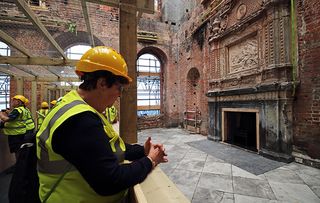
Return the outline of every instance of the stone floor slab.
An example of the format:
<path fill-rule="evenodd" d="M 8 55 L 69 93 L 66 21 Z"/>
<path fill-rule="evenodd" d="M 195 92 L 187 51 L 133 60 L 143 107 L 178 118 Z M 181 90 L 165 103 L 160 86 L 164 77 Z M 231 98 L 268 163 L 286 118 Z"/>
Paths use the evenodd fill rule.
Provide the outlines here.
<path fill-rule="evenodd" d="M 203 202 L 212 203 L 232 203 L 234 202 L 234 198 L 232 193 L 227 193 L 210 189 L 206 188 L 197 187 L 197 190 L 196 190 L 192 199 L 192 203 L 205 203 Z"/>
<path fill-rule="evenodd" d="M 303 184 L 304 183 L 302 179 L 294 172 L 290 170 L 278 169 L 280 168 L 273 170 L 268 172 L 264 174 L 268 181 L 274 182 L 287 183 Z"/>
<path fill-rule="evenodd" d="M 270 186 L 267 181 L 263 180 L 259 180 L 247 178 L 237 177 L 233 177 L 233 183 L 234 193 L 248 196 L 263 198 L 272 200 L 276 200 L 276 198 Z"/>
<path fill-rule="evenodd" d="M 231 164 L 227 163 L 212 162 L 206 161 L 205 166 L 204 164 L 203 172 L 218 174 L 230 176 L 232 175 L 231 172 Z"/>
<path fill-rule="evenodd" d="M 281 201 L 267 199 L 255 197 L 250 196 L 246 196 L 237 194 L 234 194 L 234 199 L 235 201 L 233 202 L 238 203 L 281 203 Z"/>
<path fill-rule="evenodd" d="M 242 169 L 236 166 L 232 165 L 232 176 L 239 177 L 247 178 L 256 179 L 263 180 L 265 179 L 259 176 L 257 176 Z"/>
<path fill-rule="evenodd" d="M 307 185 L 299 184 L 286 183 L 270 182 L 270 185 L 275 194 L 277 199 L 283 201 L 291 202 L 308 203 L 319 203 L 320 201 L 320 200 L 314 193 Z"/>
<path fill-rule="evenodd" d="M 204 188 L 211 188 L 209 189 L 220 191 L 229 193 L 233 193 L 232 180 L 231 176 L 221 175 L 214 174 L 210 173 L 207 173 L 203 172 L 201 176 L 199 181 L 198 186 Z"/>

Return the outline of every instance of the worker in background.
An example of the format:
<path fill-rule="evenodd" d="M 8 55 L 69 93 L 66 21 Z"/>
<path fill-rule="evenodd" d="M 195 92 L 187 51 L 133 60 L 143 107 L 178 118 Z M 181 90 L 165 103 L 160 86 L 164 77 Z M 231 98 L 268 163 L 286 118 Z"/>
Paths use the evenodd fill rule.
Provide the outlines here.
<path fill-rule="evenodd" d="M 119 129 L 118 116 L 118 112 L 115 106 L 113 104 L 111 107 L 107 107 L 104 113 L 104 114 L 108 121 L 112 126 L 115 132 L 117 132 L 119 135 Z"/>
<path fill-rule="evenodd" d="M 118 112 L 115 106 L 113 104 L 111 107 L 107 107 L 105 111 L 105 115 L 110 124 L 114 124 L 117 123 L 118 119 Z"/>
<path fill-rule="evenodd" d="M 42 202 L 47 199 L 47 203 L 64 202 L 77 202 L 114 203 L 123 201 L 130 187 L 143 181 L 157 164 L 168 161 L 162 144 L 152 144 L 150 136 L 143 146 L 125 143 L 113 129 L 102 113 L 107 107 L 111 107 L 115 101 L 119 97 L 125 85 L 129 84 L 132 80 L 128 75 L 126 63 L 121 55 L 111 48 L 102 46 L 98 46 L 87 51 L 76 65 L 76 73 L 83 81 L 78 90 L 73 90 L 66 94 L 46 116 L 40 129 L 37 134 L 38 173 L 40 185 L 39 194 Z M 123 163 L 124 159 L 132 161 L 131 163 Z"/>
<path fill-rule="evenodd" d="M 49 111 L 49 107 L 48 103 L 44 101 L 44 102 L 41 103 L 41 108 L 40 108 L 38 112 L 37 110 L 37 118 L 38 116 L 37 123 L 37 129 L 39 130 L 42 123 L 44 119 L 48 113 Z"/>
<path fill-rule="evenodd" d="M 57 101 L 58 100 L 52 100 L 50 103 L 50 109 L 51 109 L 56 105 Z"/>
<path fill-rule="evenodd" d="M 26 112 L 26 116 L 27 120 L 25 121 L 26 123 L 26 131 L 27 129 L 25 140 L 28 142 L 33 142 L 31 143 L 35 142 L 35 123 L 33 118 L 32 117 L 31 112 L 27 106 L 29 104 L 29 100 L 26 98 L 25 97 L 25 101 L 24 105 Z"/>
<path fill-rule="evenodd" d="M 22 95 L 16 95 L 12 98 L 11 102 L 12 110 L 8 113 L 4 111 L 3 110 L 0 114 L 1 123 L 0 125 L 3 129 L 4 134 L 9 136 L 8 137 L 8 141 L 10 150 L 11 153 L 15 153 L 16 159 L 18 159 L 20 146 L 25 142 L 25 136 L 27 132 L 26 122 L 28 119 L 28 115 L 25 106 L 25 102 L 27 102 L 26 98 Z"/>

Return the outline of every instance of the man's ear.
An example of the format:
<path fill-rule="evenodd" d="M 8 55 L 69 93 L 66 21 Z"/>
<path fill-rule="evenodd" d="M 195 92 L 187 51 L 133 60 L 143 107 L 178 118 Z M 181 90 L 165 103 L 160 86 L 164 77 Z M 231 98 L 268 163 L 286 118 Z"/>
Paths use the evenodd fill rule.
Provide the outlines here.
<path fill-rule="evenodd" d="M 107 84 L 105 79 L 103 78 L 99 78 L 97 81 L 97 87 L 100 87 L 98 88 L 103 87 L 107 87 Z"/>

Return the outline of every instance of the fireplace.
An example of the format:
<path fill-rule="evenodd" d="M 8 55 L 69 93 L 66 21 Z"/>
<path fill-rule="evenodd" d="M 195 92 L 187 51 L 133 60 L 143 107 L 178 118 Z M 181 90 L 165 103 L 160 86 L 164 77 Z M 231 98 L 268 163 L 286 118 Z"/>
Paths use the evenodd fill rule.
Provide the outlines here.
<path fill-rule="evenodd" d="M 230 144 L 238 146 L 244 148 L 248 150 L 257 152 L 259 149 L 259 109 L 235 108 L 222 108 L 222 141 Z"/>
<path fill-rule="evenodd" d="M 290 83 L 273 83 L 271 84 L 258 85 L 253 88 L 243 88 L 224 90 L 211 91 L 207 92 L 209 111 L 209 120 L 208 139 L 210 140 L 228 143 L 256 152 L 259 154 L 282 161 L 288 162 L 292 160 L 292 98 L 290 91 L 292 87 Z"/>

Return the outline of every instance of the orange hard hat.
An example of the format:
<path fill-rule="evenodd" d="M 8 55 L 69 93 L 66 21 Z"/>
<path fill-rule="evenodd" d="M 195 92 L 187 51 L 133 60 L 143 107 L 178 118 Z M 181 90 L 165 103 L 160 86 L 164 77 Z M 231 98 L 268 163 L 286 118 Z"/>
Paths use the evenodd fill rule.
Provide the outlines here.
<path fill-rule="evenodd" d="M 92 72 L 102 70 L 110 71 L 111 72 L 115 75 L 124 77 L 125 78 L 130 82 L 133 80 L 128 76 L 128 70 L 127 65 L 123 57 L 116 51 L 112 48 L 104 46 L 98 46 L 90 49 L 86 52 L 84 54 L 79 61 L 76 66 L 76 70 L 75 70 L 77 75 L 80 76 L 82 75 L 82 72 Z"/>

